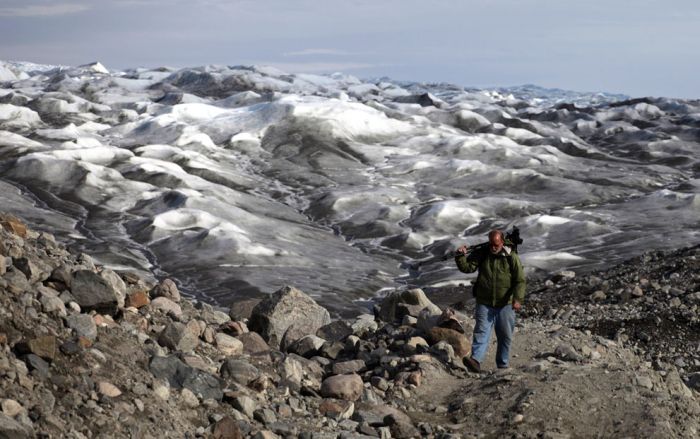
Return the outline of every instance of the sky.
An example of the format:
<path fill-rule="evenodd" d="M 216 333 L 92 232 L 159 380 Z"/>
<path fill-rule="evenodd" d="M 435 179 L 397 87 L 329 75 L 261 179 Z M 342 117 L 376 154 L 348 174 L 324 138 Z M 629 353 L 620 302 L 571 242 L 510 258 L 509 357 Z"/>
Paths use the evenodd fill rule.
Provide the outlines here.
<path fill-rule="evenodd" d="M 0 60 L 27 61 L 44 64 L 79 65 L 97 61 L 114 70 L 138 67 L 191 67 L 209 64 L 234 65 L 270 65 L 292 73 L 325 73 L 342 72 L 362 78 L 387 77 L 398 80 L 451 83 L 473 87 L 490 87 L 529 84 L 580 91 L 602 91 L 627 94 L 634 97 L 653 96 L 700 99 L 700 1 L 696 0 L 361 0 L 0 0 Z"/>

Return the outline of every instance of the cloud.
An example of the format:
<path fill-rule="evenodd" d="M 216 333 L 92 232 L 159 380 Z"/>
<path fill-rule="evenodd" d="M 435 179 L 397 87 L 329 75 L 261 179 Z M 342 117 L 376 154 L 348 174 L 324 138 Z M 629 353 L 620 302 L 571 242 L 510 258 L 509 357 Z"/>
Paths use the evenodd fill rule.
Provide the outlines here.
<path fill-rule="evenodd" d="M 78 13 L 90 9 L 89 6 L 75 3 L 64 3 L 66 4 L 46 5 L 29 5 L 13 7 L 0 7 L 0 17 L 42 17 L 68 15 Z"/>
<path fill-rule="evenodd" d="M 286 52 L 282 55 L 286 57 L 303 56 L 327 55 L 338 56 L 347 56 L 352 55 L 352 53 L 345 51 L 335 49 L 313 48 L 306 49 L 297 51 Z"/>
<path fill-rule="evenodd" d="M 292 73 L 325 73 L 340 72 L 374 68 L 378 65 L 367 63 L 354 63 L 348 62 L 344 63 L 340 62 L 339 63 L 329 62 L 285 63 L 264 61 L 260 62 L 254 62 L 250 64 L 265 65 L 277 68 L 284 71 Z"/>

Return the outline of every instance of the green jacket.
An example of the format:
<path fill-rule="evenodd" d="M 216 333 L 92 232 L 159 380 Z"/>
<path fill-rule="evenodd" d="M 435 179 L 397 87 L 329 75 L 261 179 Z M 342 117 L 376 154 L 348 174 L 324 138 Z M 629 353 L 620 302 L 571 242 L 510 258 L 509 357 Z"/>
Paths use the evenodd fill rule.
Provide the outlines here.
<path fill-rule="evenodd" d="M 477 303 L 493 307 L 502 307 L 513 302 L 513 298 L 522 304 L 525 294 L 525 278 L 521 261 L 516 253 L 511 251 L 509 255 L 503 250 L 494 256 L 487 247 L 481 251 L 477 250 L 468 256 L 462 255 L 455 256 L 455 261 L 460 271 L 467 273 L 474 273 L 478 268 L 478 274 L 474 288 L 474 293 Z"/>

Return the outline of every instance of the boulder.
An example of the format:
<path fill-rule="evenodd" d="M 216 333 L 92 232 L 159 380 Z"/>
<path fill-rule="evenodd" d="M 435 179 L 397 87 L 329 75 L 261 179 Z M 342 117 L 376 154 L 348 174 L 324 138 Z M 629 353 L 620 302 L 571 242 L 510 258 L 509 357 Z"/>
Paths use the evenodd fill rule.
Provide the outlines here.
<path fill-rule="evenodd" d="M 166 278 L 152 289 L 150 295 L 155 298 L 164 297 L 174 302 L 180 302 L 181 296 L 176 284 L 172 279 Z"/>
<path fill-rule="evenodd" d="M 333 374 L 338 375 L 348 374 L 361 372 L 365 370 L 366 366 L 365 361 L 359 359 L 357 360 L 353 360 L 341 362 L 338 362 L 333 365 Z"/>
<path fill-rule="evenodd" d="M 179 322 L 172 322 L 166 326 L 164 330 L 160 334 L 158 338 L 158 343 L 162 346 L 175 350 L 185 352 L 191 352 L 199 345 L 199 326 L 193 321 L 192 321 L 186 325 Z"/>
<path fill-rule="evenodd" d="M 352 330 L 354 335 L 362 336 L 369 332 L 375 332 L 378 328 L 378 324 L 376 321 L 374 316 L 370 314 L 362 314 L 357 316 L 351 325 Z M 346 337 L 350 338 L 351 336 Z"/>
<path fill-rule="evenodd" d="M 253 310 L 261 301 L 261 299 L 247 299 L 231 303 L 229 311 L 229 316 L 232 320 L 236 321 L 240 321 L 249 320 L 252 314 Z"/>
<path fill-rule="evenodd" d="M 183 313 L 180 305 L 165 297 L 158 297 L 151 301 L 150 306 L 152 309 L 156 309 L 161 311 L 166 314 L 171 314 L 177 318 L 181 317 Z"/>
<path fill-rule="evenodd" d="M 237 355 L 243 353 L 244 347 L 242 342 L 236 338 L 222 333 L 216 333 L 215 337 L 215 341 L 216 345 L 220 352 L 227 356 L 232 355 Z"/>
<path fill-rule="evenodd" d="M 10 215 L 3 215 L 0 219 L 0 224 L 5 230 L 18 236 L 24 239 L 27 235 L 27 229 L 26 225 L 16 218 Z"/>
<path fill-rule="evenodd" d="M 223 392 L 221 388 L 221 382 L 215 376 L 201 370 L 188 366 L 175 356 L 172 355 L 163 357 L 156 356 L 152 358 L 149 364 L 149 368 L 151 372 L 156 378 L 167 380 L 171 387 L 176 389 L 187 388 L 203 400 L 210 399 L 214 399 L 220 401 L 223 397 Z"/>
<path fill-rule="evenodd" d="M 318 353 L 319 350 L 323 347 L 325 340 L 321 338 L 314 335 L 307 335 L 297 340 L 291 344 L 287 350 L 289 352 L 294 353 L 307 358 L 310 358 Z"/>
<path fill-rule="evenodd" d="M 420 289 L 413 289 L 397 292 L 393 292 L 386 296 L 382 301 L 379 312 L 379 317 L 382 321 L 391 322 L 402 319 L 404 315 L 409 315 L 415 317 L 419 317 L 420 313 L 423 309 L 428 308 L 430 313 L 439 316 L 442 311 L 426 297 L 425 293 Z"/>
<path fill-rule="evenodd" d="M 362 394 L 364 388 L 362 379 L 359 375 L 352 373 L 354 374 L 335 375 L 325 379 L 321 386 L 321 394 L 323 397 L 341 399 L 351 401 L 356 401 Z"/>
<path fill-rule="evenodd" d="M 343 320 L 337 320 L 323 326 L 316 332 L 316 336 L 317 336 L 327 341 L 332 342 L 338 341 L 341 342 L 345 340 L 348 336 L 353 334 L 353 330 L 351 326 Z"/>
<path fill-rule="evenodd" d="M 444 341 L 453 347 L 454 355 L 459 358 L 469 355 L 471 347 L 469 340 L 464 334 L 452 329 L 440 327 L 434 327 L 429 330 L 427 334 L 431 344 L 435 344 Z"/>
<path fill-rule="evenodd" d="M 147 291 L 136 291 L 126 297 L 125 302 L 125 306 L 134 308 L 139 309 L 150 304 L 150 299 Z"/>
<path fill-rule="evenodd" d="M 243 434 L 242 434 L 238 424 L 233 418 L 229 416 L 225 416 L 214 424 L 212 432 L 212 439 L 243 439 Z"/>
<path fill-rule="evenodd" d="M 71 293 L 75 300 L 84 312 L 94 310 L 102 314 L 115 315 L 118 309 L 119 301 L 119 296 L 112 285 L 99 275 L 89 270 L 78 270 L 73 275 L 71 286 Z"/>
<path fill-rule="evenodd" d="M 319 364 L 314 361 L 309 360 L 295 354 L 289 354 L 280 365 L 278 371 L 283 383 L 287 385 L 291 388 L 297 390 L 301 388 L 302 384 L 312 389 L 317 390 L 321 388 L 321 380 L 323 376 L 323 370 Z"/>
<path fill-rule="evenodd" d="M 100 273 L 100 275 L 108 284 L 112 286 L 117 296 L 118 306 L 123 308 L 125 305 L 125 301 L 127 293 L 127 289 L 126 285 L 119 275 L 110 269 L 103 269 Z"/>
<path fill-rule="evenodd" d="M 246 354 L 254 354 L 266 352 L 270 350 L 269 346 L 261 336 L 255 332 L 249 332 L 241 334 L 236 338 L 242 342 L 243 346 L 243 352 Z"/>
<path fill-rule="evenodd" d="M 259 370 L 248 362 L 234 358 L 227 358 L 221 366 L 220 370 L 220 374 L 223 378 L 232 380 L 242 385 L 246 385 L 257 378 L 260 374 Z"/>
<path fill-rule="evenodd" d="M 86 338 L 93 341 L 97 338 L 97 327 L 92 316 L 85 314 L 76 314 L 68 317 L 65 320 L 67 326 L 74 331 L 77 336 Z"/>
<path fill-rule="evenodd" d="M 273 348 L 278 348 L 287 330 L 293 325 L 306 334 L 313 334 L 321 327 L 330 323 L 330 316 L 327 310 L 319 305 L 310 297 L 298 289 L 286 286 L 261 301 L 253 310 L 249 324 L 250 329 L 259 333 Z"/>
<path fill-rule="evenodd" d="M 28 340 L 19 343 L 15 346 L 15 350 L 20 354 L 33 354 L 47 361 L 53 361 L 56 356 L 58 346 L 56 336 L 46 335 L 45 336 L 41 336 Z"/>
<path fill-rule="evenodd" d="M 390 416 L 399 422 L 411 423 L 411 418 L 406 414 L 398 409 L 385 404 L 363 404 L 359 404 L 352 419 L 358 422 L 365 422 L 374 427 L 377 427 L 385 425 L 385 419 Z"/>
<path fill-rule="evenodd" d="M 319 407 L 319 411 L 322 415 L 335 420 L 350 419 L 354 412 L 354 402 L 339 399 L 327 398 L 322 401 Z"/>
<path fill-rule="evenodd" d="M 30 259 L 26 257 L 21 257 L 19 258 L 13 258 L 13 265 L 25 274 L 30 284 L 34 284 L 46 280 L 49 276 L 52 270 L 47 264 L 37 259 Z"/>

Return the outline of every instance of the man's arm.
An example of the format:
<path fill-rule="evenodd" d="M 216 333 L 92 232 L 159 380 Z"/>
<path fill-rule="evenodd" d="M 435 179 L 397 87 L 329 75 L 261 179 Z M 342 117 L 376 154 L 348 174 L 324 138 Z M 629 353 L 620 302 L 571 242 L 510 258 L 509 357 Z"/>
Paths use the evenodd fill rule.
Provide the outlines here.
<path fill-rule="evenodd" d="M 511 285 L 509 292 L 513 298 L 513 310 L 519 311 L 520 307 L 524 300 L 526 287 L 525 277 L 523 267 L 518 255 L 514 253 L 510 256 L 513 262 L 513 271 L 511 274 L 512 278 Z"/>
<path fill-rule="evenodd" d="M 461 246 L 456 251 L 455 261 L 458 268 L 461 272 L 468 273 L 473 273 L 478 269 L 479 263 L 476 253 L 477 251 L 472 252 L 467 258 L 466 254 L 468 246 Z"/>

